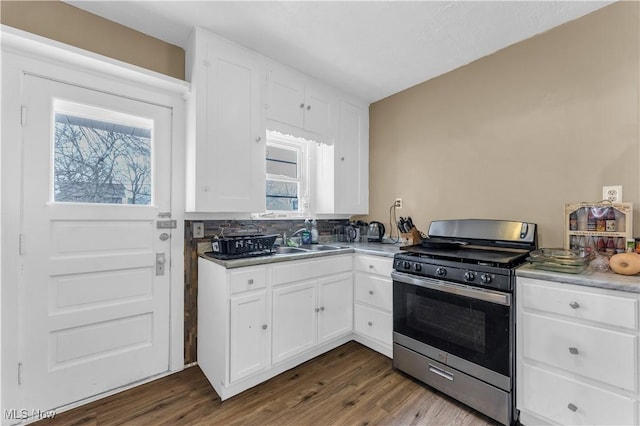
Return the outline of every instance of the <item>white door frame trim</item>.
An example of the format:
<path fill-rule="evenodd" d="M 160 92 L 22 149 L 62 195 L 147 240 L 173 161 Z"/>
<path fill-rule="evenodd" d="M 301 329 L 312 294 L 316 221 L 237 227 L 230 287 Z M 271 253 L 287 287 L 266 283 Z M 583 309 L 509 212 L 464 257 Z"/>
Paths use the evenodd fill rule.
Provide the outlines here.
<path fill-rule="evenodd" d="M 18 384 L 19 342 L 20 331 L 19 314 L 20 258 L 19 254 L 22 210 L 22 130 L 20 118 L 24 74 L 30 74 L 127 97 L 171 108 L 173 112 L 171 158 L 172 156 L 171 205 L 172 219 L 176 220 L 177 228 L 172 232 L 171 249 L 170 329 L 169 372 L 175 372 L 184 368 L 184 253 L 183 249 L 185 194 L 185 162 L 186 112 L 185 101 L 191 87 L 188 83 L 112 59 L 2 25 L 0 35 L 2 45 L 1 66 L 2 87 L 0 165 L 0 214 L 1 255 L 0 316 L 0 402 L 1 424 L 16 423 L 5 418 L 5 410 L 39 408 L 43 407 L 21 407 L 20 388 Z"/>

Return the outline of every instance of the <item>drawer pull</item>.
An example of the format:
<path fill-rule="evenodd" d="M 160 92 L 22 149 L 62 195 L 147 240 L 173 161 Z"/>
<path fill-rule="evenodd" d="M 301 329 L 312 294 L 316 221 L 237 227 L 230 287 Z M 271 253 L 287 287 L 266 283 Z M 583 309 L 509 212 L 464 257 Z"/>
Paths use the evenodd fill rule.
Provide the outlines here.
<path fill-rule="evenodd" d="M 263 330 L 266 330 L 268 326 L 266 325 L 268 324 L 263 324 L 262 327 Z"/>
<path fill-rule="evenodd" d="M 578 411 L 577 410 L 577 406 L 572 403 L 569 403 L 567 407 L 568 407 L 568 409 L 574 412 Z"/>
<path fill-rule="evenodd" d="M 569 305 L 572 309 L 576 309 L 580 307 L 580 304 L 575 301 L 572 301 Z"/>
<path fill-rule="evenodd" d="M 373 290 L 369 290 L 369 294 L 372 295 L 374 294 L 374 291 Z"/>
<path fill-rule="evenodd" d="M 370 320 L 368 323 L 368 326 L 372 326 L 373 324 Z"/>
<path fill-rule="evenodd" d="M 433 365 L 429 364 L 429 371 L 435 374 L 448 380 L 453 381 L 454 379 L 454 375 L 444 370 Z"/>
<path fill-rule="evenodd" d="M 315 308 L 315 311 L 316 313 L 320 311 L 320 308 Z"/>
<path fill-rule="evenodd" d="M 253 279 L 249 279 L 248 282 L 249 286 L 250 285 L 254 283 L 254 280 Z"/>
<path fill-rule="evenodd" d="M 370 264 L 369 267 L 369 269 L 374 269 L 374 265 Z"/>
<path fill-rule="evenodd" d="M 320 306 L 320 311 L 324 311 L 325 309 L 325 308 L 323 305 L 321 308 Z"/>
<path fill-rule="evenodd" d="M 579 353 L 579 352 L 577 348 L 573 347 L 569 347 L 569 352 L 574 355 L 580 354 Z"/>

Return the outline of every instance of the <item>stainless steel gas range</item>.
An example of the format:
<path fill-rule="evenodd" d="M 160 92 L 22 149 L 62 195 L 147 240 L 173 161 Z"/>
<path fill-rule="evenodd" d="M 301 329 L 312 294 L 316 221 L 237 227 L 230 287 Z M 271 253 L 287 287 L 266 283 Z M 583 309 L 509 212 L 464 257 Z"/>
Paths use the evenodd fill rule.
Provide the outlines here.
<path fill-rule="evenodd" d="M 525 262 L 529 252 L 537 248 L 537 226 L 531 223 L 511 221 L 467 219 L 459 220 L 434 221 L 430 225 L 427 239 L 420 244 L 403 248 L 394 258 L 393 285 L 393 366 L 504 424 L 513 424 L 517 419 L 514 394 L 515 352 L 515 268 Z"/>

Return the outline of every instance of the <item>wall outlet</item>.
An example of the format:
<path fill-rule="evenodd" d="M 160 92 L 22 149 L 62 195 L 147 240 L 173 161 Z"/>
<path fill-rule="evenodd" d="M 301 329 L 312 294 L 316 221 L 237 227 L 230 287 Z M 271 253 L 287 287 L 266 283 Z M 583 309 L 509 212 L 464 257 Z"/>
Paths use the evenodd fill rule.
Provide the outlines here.
<path fill-rule="evenodd" d="M 202 222 L 194 222 L 193 225 L 193 238 L 204 238 L 204 223 Z"/>
<path fill-rule="evenodd" d="M 396 198 L 395 201 L 395 208 L 397 209 L 401 209 L 402 207 L 402 198 Z"/>
<path fill-rule="evenodd" d="M 610 201 L 616 203 L 622 202 L 622 185 L 616 186 L 603 186 L 603 194 L 602 199 Z"/>

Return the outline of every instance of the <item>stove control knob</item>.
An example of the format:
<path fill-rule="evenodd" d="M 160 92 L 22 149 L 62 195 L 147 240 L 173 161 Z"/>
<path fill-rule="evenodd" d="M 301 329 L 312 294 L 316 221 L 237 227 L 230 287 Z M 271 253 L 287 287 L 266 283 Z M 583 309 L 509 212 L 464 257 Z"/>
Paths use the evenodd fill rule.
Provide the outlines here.
<path fill-rule="evenodd" d="M 485 284 L 488 284 L 492 282 L 492 278 L 491 275 L 487 274 L 482 274 L 480 278 L 481 278 L 481 282 Z"/>
<path fill-rule="evenodd" d="M 471 271 L 467 271 L 469 272 L 465 272 L 464 276 L 464 280 L 467 281 L 474 281 L 476 277 L 475 273 Z"/>
<path fill-rule="evenodd" d="M 438 267 L 435 272 L 438 276 L 442 277 L 446 276 L 447 272 L 447 270 L 443 267 Z"/>
<path fill-rule="evenodd" d="M 411 263 L 408 261 L 404 261 L 403 266 L 404 269 L 411 269 Z"/>
<path fill-rule="evenodd" d="M 418 272 L 422 270 L 422 265 L 419 263 L 414 263 L 414 271 Z"/>

